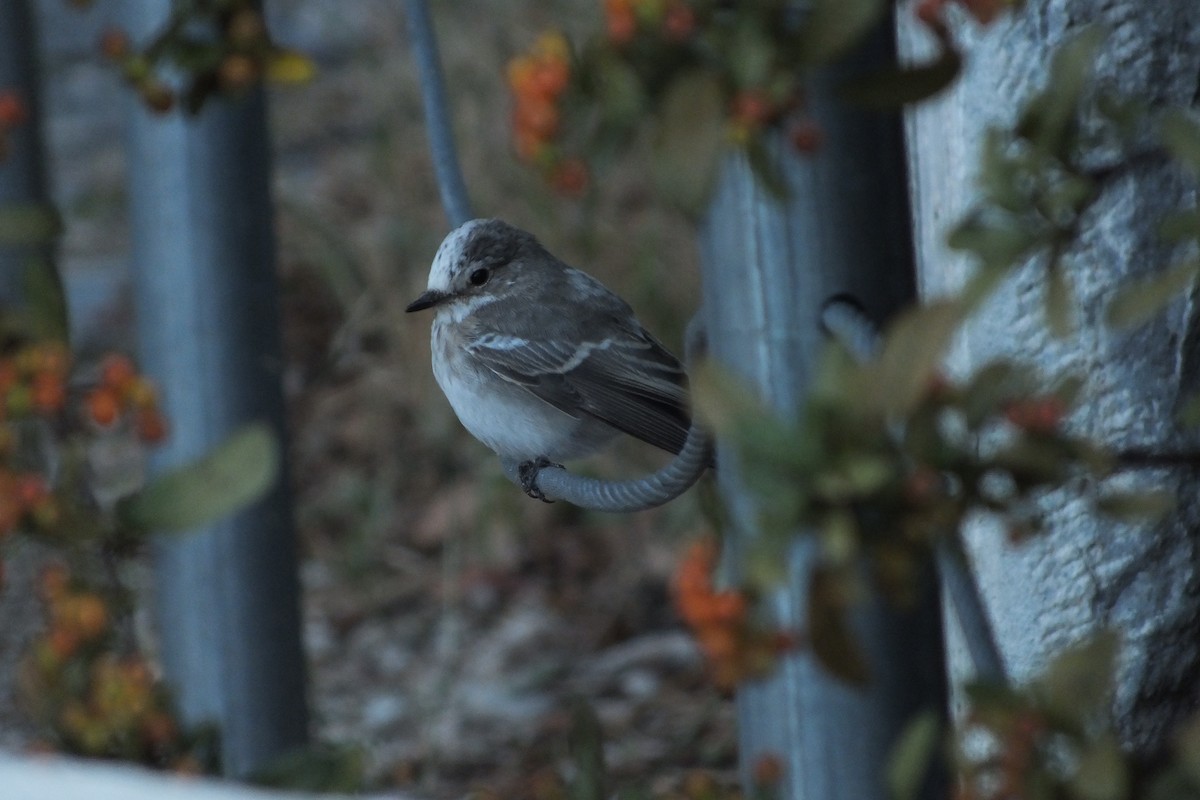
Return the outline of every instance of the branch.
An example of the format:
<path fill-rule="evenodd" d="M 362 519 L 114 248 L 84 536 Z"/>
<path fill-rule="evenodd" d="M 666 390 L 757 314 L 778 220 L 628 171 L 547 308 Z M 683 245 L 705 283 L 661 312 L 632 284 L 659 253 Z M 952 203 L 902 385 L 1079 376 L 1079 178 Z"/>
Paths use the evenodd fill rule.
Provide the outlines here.
<path fill-rule="evenodd" d="M 426 127 L 441 200 L 453 229 L 474 218 L 457 156 L 432 20 L 425 0 L 405 0 L 410 40 L 418 70 L 423 103 L 426 114 Z"/>
<path fill-rule="evenodd" d="M 697 481 L 711 462 L 711 444 L 706 434 L 693 423 L 682 451 L 667 465 L 656 473 L 639 478 L 616 482 L 576 476 L 559 467 L 543 468 L 536 477 L 535 484 L 548 499 L 560 499 L 591 510 L 618 512 L 638 511 L 661 505 L 679 496 Z M 431 17 L 425 0 L 406 0 L 410 38 L 418 68 L 431 152 L 443 207 L 454 228 L 474 218 L 457 158 Z M 705 348 L 698 315 L 689 326 L 688 360 Z M 502 460 L 502 467 L 509 478 L 519 485 L 518 471 L 519 463 Z"/>

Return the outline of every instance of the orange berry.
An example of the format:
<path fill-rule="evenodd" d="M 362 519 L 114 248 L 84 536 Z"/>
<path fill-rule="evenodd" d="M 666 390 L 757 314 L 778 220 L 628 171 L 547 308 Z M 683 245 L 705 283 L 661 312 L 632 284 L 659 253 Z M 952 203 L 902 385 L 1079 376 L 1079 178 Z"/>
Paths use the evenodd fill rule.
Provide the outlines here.
<path fill-rule="evenodd" d="M 76 597 L 75 618 L 76 630 L 85 640 L 91 640 L 103 634 L 108 629 L 109 617 L 106 603 L 97 595 L 88 593 Z"/>
<path fill-rule="evenodd" d="M 918 20 L 935 31 L 939 31 L 945 26 L 942 17 L 944 8 L 948 0 L 920 0 L 914 8 L 914 13 Z"/>
<path fill-rule="evenodd" d="M 618 11 L 610 11 L 606 19 L 606 26 L 608 35 L 611 42 L 617 45 L 623 45 L 628 43 L 636 36 L 637 26 L 637 20 L 631 9 L 623 8 Z"/>
<path fill-rule="evenodd" d="M 68 659 L 78 650 L 81 640 L 77 632 L 56 625 L 49 633 L 47 643 L 50 652 L 59 663 Z"/>
<path fill-rule="evenodd" d="M 117 393 L 108 387 L 101 387 L 94 390 L 89 394 L 86 402 L 89 416 L 94 422 L 103 427 L 109 427 L 115 422 L 121 411 L 121 404 Z"/>
<path fill-rule="evenodd" d="M 798 152 L 809 154 L 816 152 L 823 142 L 824 136 L 823 130 L 812 120 L 803 120 L 792 127 L 788 134 L 791 145 Z"/>
<path fill-rule="evenodd" d="M 702 628 L 696 632 L 697 641 L 702 650 L 710 660 L 717 661 L 731 659 L 737 654 L 740 642 L 740 638 L 736 632 L 728 627 L 714 626 Z"/>
<path fill-rule="evenodd" d="M 735 96 L 733 102 L 732 115 L 735 121 L 752 128 L 756 128 L 768 122 L 776 113 L 776 109 L 764 92 L 753 90 L 744 90 Z"/>
<path fill-rule="evenodd" d="M 137 375 L 136 370 L 131 359 L 127 355 L 116 353 L 110 353 L 104 357 L 101 367 L 101 383 L 119 392 L 125 392 L 132 384 Z"/>
<path fill-rule="evenodd" d="M 130 53 L 130 43 L 129 38 L 125 31 L 117 28 L 109 28 L 103 32 L 100 41 L 100 50 L 105 57 L 114 60 L 120 60 Z"/>
<path fill-rule="evenodd" d="M 232 53 L 224 58 L 218 67 L 218 77 L 222 87 L 230 91 L 238 91 L 246 88 L 251 85 L 259 78 L 261 71 L 259 64 L 249 56 L 239 53 Z"/>
<path fill-rule="evenodd" d="M 760 756 L 756 761 L 753 768 L 753 780 L 756 785 L 765 787 L 777 785 L 782 779 L 784 772 L 784 766 L 782 760 L 778 755 L 768 753 Z"/>
<path fill-rule="evenodd" d="M 64 596 L 69 586 L 70 578 L 68 570 L 62 564 L 52 564 L 44 568 L 39 579 L 39 589 L 43 599 L 48 602 L 54 601 Z"/>
<path fill-rule="evenodd" d="M 143 101 L 152 112 L 162 114 L 169 112 L 175 104 L 175 95 L 169 86 L 157 80 L 149 79 L 142 82 L 138 89 Z"/>
<path fill-rule="evenodd" d="M 666 13 L 663 23 L 664 31 L 668 39 L 676 41 L 683 41 L 690 37 L 695 29 L 695 14 L 689 6 L 681 2 L 670 5 Z"/>
<path fill-rule="evenodd" d="M 39 372 L 34 377 L 32 384 L 32 401 L 34 409 L 40 413 L 47 414 L 61 410 L 66 403 L 66 388 L 60 374 L 49 372 Z"/>
<path fill-rule="evenodd" d="M 166 438 L 168 431 L 166 420 L 162 413 L 155 408 L 138 409 L 135 425 L 138 437 L 143 441 L 151 444 L 161 442 Z"/>
<path fill-rule="evenodd" d="M 0 393 L 5 393 L 18 381 L 18 371 L 16 365 L 12 359 L 0 359 Z"/>
<path fill-rule="evenodd" d="M 736 591 L 725 591 L 715 594 L 712 600 L 712 611 L 715 621 L 723 623 L 738 623 L 744 620 L 746 614 L 747 606 L 745 597 Z"/>
<path fill-rule="evenodd" d="M 550 180 L 552 185 L 557 191 L 570 196 L 579 196 L 587 186 L 589 176 L 587 168 L 583 161 L 577 158 L 569 158 L 556 165 L 552 172 Z"/>
<path fill-rule="evenodd" d="M 0 91 L 0 128 L 12 128 L 22 124 L 28 119 L 28 111 L 22 99 L 12 90 Z"/>
<path fill-rule="evenodd" d="M 1032 398 L 1011 403 L 1004 410 L 1004 417 L 1015 426 L 1032 433 L 1052 433 L 1059 427 L 1067 410 L 1065 403 L 1057 396 L 1047 396 L 1039 398 Z"/>
<path fill-rule="evenodd" d="M 534 76 L 538 69 L 538 63 L 531 55 L 521 55 L 510 60 L 506 69 L 506 76 L 509 87 L 518 98 L 533 94 Z"/>
<path fill-rule="evenodd" d="M 178 729 L 174 719 L 167 713 L 161 710 L 156 710 L 143 717 L 140 724 L 140 731 L 145 740 L 153 747 L 165 747 L 177 737 Z"/>
<path fill-rule="evenodd" d="M 532 84 L 538 95 L 548 100 L 556 99 L 565 90 L 569 82 L 570 70 L 568 63 L 564 60 L 557 60 L 538 62 L 531 78 Z"/>
<path fill-rule="evenodd" d="M 546 152 L 549 146 L 543 138 L 527 130 L 517 128 L 514 132 L 514 148 L 519 158 L 527 162 L 538 162 Z"/>
<path fill-rule="evenodd" d="M 559 113 L 553 103 L 537 98 L 523 98 L 518 102 L 515 112 L 514 126 L 518 129 L 523 129 L 543 139 L 551 139 L 559 130 Z"/>
<path fill-rule="evenodd" d="M 987 25 L 994 21 L 1005 9 L 1009 3 L 1004 0 L 960 0 L 961 5 L 981 24 Z"/>
<path fill-rule="evenodd" d="M 30 509 L 45 498 L 50 493 L 45 480 L 41 475 L 33 474 L 26 474 L 17 479 L 15 493 L 18 501 L 24 509 Z"/>

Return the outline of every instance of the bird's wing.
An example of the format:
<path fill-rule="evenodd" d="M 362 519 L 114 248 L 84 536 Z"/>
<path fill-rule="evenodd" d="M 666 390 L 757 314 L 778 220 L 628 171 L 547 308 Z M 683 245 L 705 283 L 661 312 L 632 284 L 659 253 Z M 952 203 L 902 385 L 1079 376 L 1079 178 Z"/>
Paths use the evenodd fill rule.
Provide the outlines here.
<path fill-rule="evenodd" d="M 656 447 L 676 453 L 682 449 L 691 422 L 687 406 L 686 376 L 678 360 L 638 325 L 635 329 L 625 328 L 606 337 L 574 345 L 555 340 L 485 333 L 468 342 L 467 351 L 499 376 L 524 388 L 546 402 L 575 417 L 585 413 Z"/>

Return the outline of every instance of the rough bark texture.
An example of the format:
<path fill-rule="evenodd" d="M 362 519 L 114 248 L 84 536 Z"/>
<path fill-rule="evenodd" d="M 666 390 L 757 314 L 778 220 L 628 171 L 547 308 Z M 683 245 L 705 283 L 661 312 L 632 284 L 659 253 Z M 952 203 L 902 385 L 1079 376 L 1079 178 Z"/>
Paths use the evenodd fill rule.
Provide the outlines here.
<path fill-rule="evenodd" d="M 1134 529 L 1097 519 L 1074 490 L 1046 502 L 1049 535 L 1017 550 L 1005 544 L 1003 532 L 980 525 L 970 536 L 975 563 L 1011 676 L 1020 681 L 1036 673 L 1051 654 L 1099 629 L 1112 626 L 1123 632 L 1126 644 L 1119 671 L 1116 708 L 1125 740 L 1144 751 L 1161 746 L 1174 722 L 1195 708 L 1200 686 L 1200 639 L 1195 634 L 1200 593 L 1196 564 L 1200 504 L 1194 496 L 1195 471 L 1144 470 L 1121 479 L 1124 485 L 1166 487 L 1179 494 L 1178 514 L 1162 525 Z M 950 358 L 953 370 L 969 371 L 998 356 L 1033 361 L 1049 377 L 1073 372 L 1088 379 L 1082 410 L 1071 420 L 1077 429 L 1115 447 L 1177 450 L 1196 446 L 1197 439 L 1173 422 L 1181 404 L 1200 390 L 1200 321 L 1194 292 L 1170 305 L 1153 323 L 1131 332 L 1110 330 L 1103 323 L 1105 306 L 1122 283 L 1162 268 L 1180 258 L 1158 238 L 1157 223 L 1165 212 L 1195 201 L 1194 185 L 1164 166 L 1146 166 L 1112 182 L 1085 220 L 1083 237 L 1067 261 L 1076 299 L 1077 335 L 1056 341 L 1043 326 L 1043 266 L 1039 261 L 1023 267 L 970 323 Z M 1050 55 L 1058 45 L 1092 22 L 1111 29 L 1097 72 L 1105 84 L 1150 101 L 1156 107 L 1194 104 L 1200 79 L 1200 5 L 1192 3 L 1097 0 L 1035 1 L 1019 14 L 988 29 L 965 24 L 959 32 L 969 54 L 967 73 L 951 92 L 917 109 L 908 120 L 921 291 L 927 298 L 956 290 L 970 265 L 944 245 L 945 233 L 972 203 L 979 142 L 988 126 L 1010 124 L 1023 100 L 1044 84 Z M 929 45 L 919 27 L 906 18 L 900 22 L 902 50 L 920 57 Z"/>

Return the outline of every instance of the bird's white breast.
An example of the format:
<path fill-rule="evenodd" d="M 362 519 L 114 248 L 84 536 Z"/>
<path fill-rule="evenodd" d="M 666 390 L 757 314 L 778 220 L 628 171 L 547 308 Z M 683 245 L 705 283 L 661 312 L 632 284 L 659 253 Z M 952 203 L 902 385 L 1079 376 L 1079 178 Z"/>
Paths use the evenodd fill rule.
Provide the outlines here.
<path fill-rule="evenodd" d="M 590 418 L 577 419 L 543 401 L 528 391 L 506 380 L 480 364 L 465 350 L 463 341 L 457 332 L 464 315 L 452 308 L 438 310 L 432 329 L 433 370 L 436 379 L 459 419 L 471 434 L 502 457 L 525 461 L 544 456 L 554 461 L 566 461 L 588 455 L 612 437 L 614 430 Z"/>

